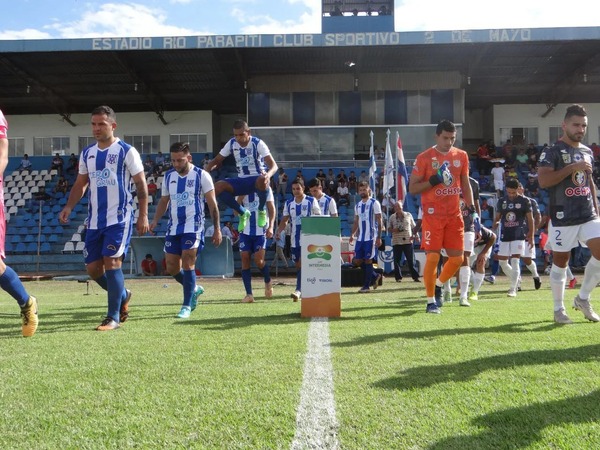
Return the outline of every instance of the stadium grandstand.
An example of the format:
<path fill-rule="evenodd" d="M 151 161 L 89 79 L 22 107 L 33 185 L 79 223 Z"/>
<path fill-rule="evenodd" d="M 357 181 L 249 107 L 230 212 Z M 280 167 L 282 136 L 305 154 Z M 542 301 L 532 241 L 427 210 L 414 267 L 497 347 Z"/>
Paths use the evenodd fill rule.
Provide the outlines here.
<path fill-rule="evenodd" d="M 143 37 L 0 41 L 0 106 L 10 123 L 9 162 L 5 175 L 5 206 L 7 210 L 7 250 L 12 266 L 22 272 L 85 272 L 81 255 L 86 203 L 81 202 L 66 227 L 56 221 L 68 194 L 57 189 L 61 173 L 71 186 L 76 173 L 68 170 L 69 158 L 93 141 L 88 119 L 92 108 L 106 103 L 118 113 L 118 136 L 137 147 L 144 159 L 153 161 L 175 141 L 190 141 L 196 165 L 216 154 L 231 135 L 231 125 L 236 118 L 246 118 L 254 133 L 265 141 L 291 180 L 299 170 L 308 181 L 319 169 L 360 173 L 368 170 L 370 153 L 374 152 L 379 171 L 383 170 L 387 131 L 400 136 L 408 170 L 416 154 L 432 144 L 435 125 L 443 118 L 458 124 L 458 145 L 473 155 L 472 176 L 486 178 L 475 162 L 478 147 L 485 142 L 502 153 L 508 141 L 516 150 L 532 143 L 537 150 L 557 139 L 566 104 L 584 103 L 594 125 L 600 116 L 600 27 L 576 28 L 547 28 L 398 32 L 393 30 L 393 0 L 368 1 L 323 0 L 322 34 Z M 354 195 L 349 204 L 341 208 L 342 236 L 349 233 Z M 600 143 L 600 127 L 589 126 L 586 144 Z M 416 215 L 420 199 L 407 197 L 407 209 Z M 160 193 L 161 173 L 150 170 L 148 174 Z M 57 154 L 64 160 L 64 174 L 52 166 Z M 31 162 L 31 170 L 19 168 L 25 153 Z M 222 220 L 237 220 L 231 211 L 222 209 Z M 215 177 L 227 176 L 232 167 L 226 165 Z M 530 171 L 522 167 L 519 176 L 525 182 Z M 132 273 L 138 269 L 134 260 L 129 262 Z M 276 196 L 279 210 L 285 197 Z"/>

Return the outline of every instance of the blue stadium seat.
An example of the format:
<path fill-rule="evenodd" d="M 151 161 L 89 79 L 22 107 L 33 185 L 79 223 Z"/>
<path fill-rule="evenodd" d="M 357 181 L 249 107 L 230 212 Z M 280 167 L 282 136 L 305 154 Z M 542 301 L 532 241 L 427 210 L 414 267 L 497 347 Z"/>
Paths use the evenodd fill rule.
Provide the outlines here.
<path fill-rule="evenodd" d="M 50 243 L 46 242 L 43 242 L 40 247 L 40 253 L 50 253 L 51 251 L 51 247 Z"/>
<path fill-rule="evenodd" d="M 25 253 L 26 251 L 26 244 L 22 242 L 20 242 L 16 244 L 15 249 L 15 253 Z"/>
<path fill-rule="evenodd" d="M 29 253 L 37 253 L 38 248 L 37 243 L 38 242 L 31 242 L 27 244 L 26 245 L 26 252 Z"/>

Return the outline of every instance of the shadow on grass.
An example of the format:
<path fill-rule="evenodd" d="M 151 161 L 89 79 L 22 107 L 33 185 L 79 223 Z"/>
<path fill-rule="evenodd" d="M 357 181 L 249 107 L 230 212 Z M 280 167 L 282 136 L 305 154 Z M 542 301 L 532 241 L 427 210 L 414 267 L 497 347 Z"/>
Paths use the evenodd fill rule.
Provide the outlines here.
<path fill-rule="evenodd" d="M 562 426 L 566 424 L 591 424 L 600 420 L 600 411 L 597 406 L 600 402 L 600 391 L 596 390 L 588 394 L 561 400 L 540 403 L 498 411 L 478 417 L 471 422 L 475 425 L 486 429 L 477 435 L 463 436 L 455 436 L 438 441 L 427 448 L 431 450 L 466 449 L 514 449 L 540 445 L 540 441 L 544 443 L 540 448 L 598 448 L 598 435 L 591 442 L 588 440 L 592 434 L 586 436 L 586 441 L 579 441 L 575 442 L 567 437 L 559 442 L 548 442 L 548 438 L 543 436 L 543 429 L 554 426 Z"/>
<path fill-rule="evenodd" d="M 407 369 L 397 376 L 382 380 L 374 384 L 375 387 L 392 390 L 408 390 L 416 388 L 427 388 L 441 383 L 452 382 L 467 382 L 484 372 L 492 370 L 500 370 L 522 366 L 560 364 L 571 362 L 577 362 L 598 361 L 600 353 L 600 344 L 556 350 L 539 350 L 513 353 L 469 360 L 454 364 L 446 364 L 423 366 Z"/>
<path fill-rule="evenodd" d="M 354 340 L 345 342 L 333 343 L 332 346 L 337 347 L 349 347 L 375 344 L 393 339 L 429 339 L 439 337 L 464 335 L 475 334 L 479 335 L 487 333 L 521 333 L 542 332 L 549 331 L 556 328 L 556 324 L 545 321 L 537 321 L 527 323 L 509 324 L 493 327 L 479 327 L 455 328 L 420 331 L 403 332 L 363 336 Z M 533 325 L 537 325 L 541 324 L 534 329 L 530 328 Z M 419 313 L 419 311 L 415 311 L 408 315 Z"/>
<path fill-rule="evenodd" d="M 309 320 L 300 318 L 300 310 L 296 313 L 276 314 L 272 315 L 250 316 L 220 317 L 222 318 L 205 319 L 200 316 L 196 319 L 195 318 L 188 320 L 174 322 L 178 326 L 194 326 L 209 330 L 218 330 L 218 331 L 265 325 L 273 326 L 274 325 L 287 325 Z"/>

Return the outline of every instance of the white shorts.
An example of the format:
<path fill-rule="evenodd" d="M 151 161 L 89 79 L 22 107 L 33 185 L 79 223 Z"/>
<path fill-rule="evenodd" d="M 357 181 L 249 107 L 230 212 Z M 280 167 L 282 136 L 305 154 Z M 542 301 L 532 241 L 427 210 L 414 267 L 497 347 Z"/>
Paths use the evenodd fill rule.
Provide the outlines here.
<path fill-rule="evenodd" d="M 516 240 L 518 241 L 500 242 L 499 246 L 498 255 L 501 256 L 509 257 L 513 255 L 521 255 L 526 244 L 524 240 Z"/>
<path fill-rule="evenodd" d="M 531 258 L 533 261 L 536 257 L 536 247 L 535 243 L 530 249 L 528 242 L 525 242 L 523 250 L 521 254 L 522 259 L 523 258 Z"/>
<path fill-rule="evenodd" d="M 504 187 L 504 181 L 502 180 L 494 180 L 494 187 L 496 191 L 503 191 Z"/>
<path fill-rule="evenodd" d="M 573 248 L 577 247 L 580 242 L 585 248 L 585 243 L 591 239 L 600 237 L 600 217 L 582 224 L 569 226 L 555 227 L 550 222 L 548 242 L 552 250 L 556 252 L 568 252 Z"/>
<path fill-rule="evenodd" d="M 470 252 L 472 255 L 474 251 L 475 232 L 469 232 L 464 232 L 464 252 Z"/>

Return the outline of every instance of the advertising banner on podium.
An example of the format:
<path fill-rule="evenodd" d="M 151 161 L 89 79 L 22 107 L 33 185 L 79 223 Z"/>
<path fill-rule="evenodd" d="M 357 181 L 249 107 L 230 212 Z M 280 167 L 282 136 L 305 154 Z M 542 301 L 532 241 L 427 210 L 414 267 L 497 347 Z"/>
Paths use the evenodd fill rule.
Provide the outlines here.
<path fill-rule="evenodd" d="M 302 294 L 301 307 L 301 317 L 341 317 L 341 262 L 340 219 L 336 217 L 314 217 L 303 217 L 301 224 L 301 265 L 302 269 L 301 290 Z"/>

